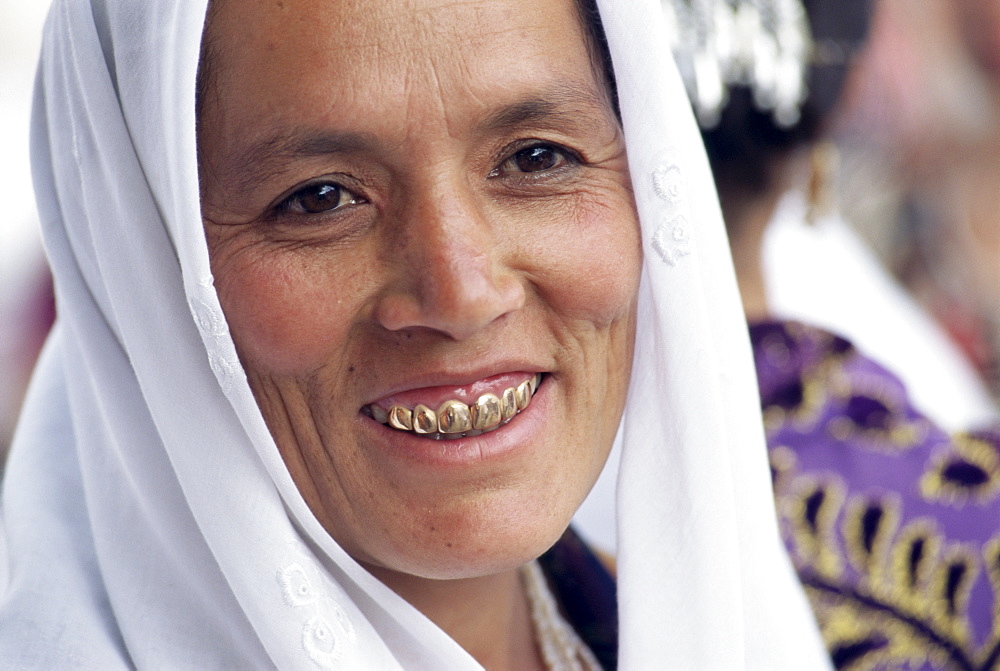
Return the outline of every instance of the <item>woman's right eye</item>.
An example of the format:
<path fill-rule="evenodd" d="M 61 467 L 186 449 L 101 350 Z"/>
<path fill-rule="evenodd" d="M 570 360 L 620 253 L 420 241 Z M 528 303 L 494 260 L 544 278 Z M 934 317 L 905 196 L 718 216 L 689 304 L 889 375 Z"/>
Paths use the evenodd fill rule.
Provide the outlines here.
<path fill-rule="evenodd" d="M 520 148 L 505 159 L 502 163 L 490 173 L 491 178 L 517 174 L 542 176 L 547 173 L 554 173 L 574 163 L 578 163 L 579 159 L 570 151 L 555 144 L 538 141 L 536 143 Z"/>
<path fill-rule="evenodd" d="M 295 191 L 281 202 L 276 208 L 279 213 L 307 214 L 320 214 L 330 212 L 347 206 L 367 202 L 363 199 L 335 182 L 325 181 L 309 184 Z"/>

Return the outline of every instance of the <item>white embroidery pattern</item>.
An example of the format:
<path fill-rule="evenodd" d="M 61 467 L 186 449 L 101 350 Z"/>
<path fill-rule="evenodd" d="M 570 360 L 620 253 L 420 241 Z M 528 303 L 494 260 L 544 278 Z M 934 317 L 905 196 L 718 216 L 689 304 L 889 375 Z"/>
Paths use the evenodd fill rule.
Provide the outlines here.
<path fill-rule="evenodd" d="M 689 225 L 687 218 L 682 215 L 671 217 L 667 215 L 663 220 L 654 234 L 652 242 L 654 248 L 669 266 L 675 266 L 681 257 L 691 254 L 691 245 Z"/>
<path fill-rule="evenodd" d="M 227 326 L 224 319 L 206 302 L 200 298 L 192 297 L 190 301 L 191 310 L 198 326 L 203 335 L 209 336 L 215 338 L 225 335 L 227 331 Z"/>
<path fill-rule="evenodd" d="M 681 199 L 681 195 L 682 175 L 679 166 L 665 163 L 658 166 L 652 173 L 653 185 L 654 190 L 658 197 L 667 202 L 674 203 L 678 203 Z"/>
<path fill-rule="evenodd" d="M 303 568 L 296 562 L 278 571 L 278 581 L 282 588 L 282 594 L 287 604 L 293 607 L 301 607 L 310 605 L 318 599 Z"/>
<path fill-rule="evenodd" d="M 305 653 L 316 666 L 323 669 L 335 669 L 337 663 L 344 655 L 346 646 L 356 641 L 356 634 L 353 625 L 345 612 L 321 589 L 317 589 L 302 564 L 295 562 L 279 570 L 276 577 L 286 604 L 293 608 L 307 611 L 302 633 L 302 646 Z"/>
<path fill-rule="evenodd" d="M 240 369 L 237 357 L 230 338 L 227 322 L 219 309 L 214 307 L 209 297 L 190 296 L 189 307 L 199 329 L 208 352 L 209 363 L 224 392 L 229 392 L 235 376 Z M 207 292 L 212 291 L 214 280 L 210 275 L 198 280 L 198 285 Z"/>
<path fill-rule="evenodd" d="M 692 232 L 687 211 L 683 174 L 676 162 L 671 159 L 659 164 L 651 173 L 653 190 L 661 201 L 665 204 L 664 212 L 651 240 L 652 247 L 667 264 L 672 267 L 677 265 L 681 258 L 690 255 L 693 251 Z"/>
<path fill-rule="evenodd" d="M 307 654 L 312 661 L 322 668 L 333 668 L 333 664 L 339 659 L 343 652 L 337 639 L 328 623 L 318 618 L 308 620 L 303 631 L 303 646 Z"/>

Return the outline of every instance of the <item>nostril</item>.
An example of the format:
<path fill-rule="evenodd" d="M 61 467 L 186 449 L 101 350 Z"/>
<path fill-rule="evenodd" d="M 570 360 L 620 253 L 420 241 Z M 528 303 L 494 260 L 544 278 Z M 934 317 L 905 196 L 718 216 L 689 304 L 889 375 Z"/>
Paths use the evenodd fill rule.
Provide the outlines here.
<path fill-rule="evenodd" d="M 459 279 L 456 275 L 449 280 L 424 276 L 416 281 L 388 292 L 379 300 L 375 316 L 381 326 L 390 331 L 399 331 L 416 328 L 425 328 L 441 332 L 457 340 L 467 339 L 503 316 L 523 308 L 526 299 L 524 287 L 513 274 L 497 277 L 479 273 L 472 275 L 467 273 Z"/>

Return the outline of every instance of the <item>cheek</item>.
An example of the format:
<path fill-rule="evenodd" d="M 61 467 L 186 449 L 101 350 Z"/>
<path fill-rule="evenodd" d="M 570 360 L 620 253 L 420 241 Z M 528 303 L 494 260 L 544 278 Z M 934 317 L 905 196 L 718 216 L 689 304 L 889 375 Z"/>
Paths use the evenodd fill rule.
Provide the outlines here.
<path fill-rule="evenodd" d="M 566 318 L 588 322 L 601 329 L 631 318 L 638 285 L 642 261 L 638 222 L 630 198 L 622 197 L 611 202 L 594 200 L 576 204 L 572 216 L 565 218 L 567 225 L 553 228 L 540 234 L 536 239 L 530 254 L 539 261 L 533 272 L 539 279 L 539 287 L 550 307 Z"/>
<path fill-rule="evenodd" d="M 274 260 L 263 255 L 242 259 L 213 259 L 213 268 L 220 299 L 236 345 L 244 364 L 258 368 L 256 372 L 274 375 L 298 374 L 315 369 L 332 355 L 346 350 L 354 310 L 348 296 L 343 296 L 337 287 L 350 286 L 322 270 Z"/>

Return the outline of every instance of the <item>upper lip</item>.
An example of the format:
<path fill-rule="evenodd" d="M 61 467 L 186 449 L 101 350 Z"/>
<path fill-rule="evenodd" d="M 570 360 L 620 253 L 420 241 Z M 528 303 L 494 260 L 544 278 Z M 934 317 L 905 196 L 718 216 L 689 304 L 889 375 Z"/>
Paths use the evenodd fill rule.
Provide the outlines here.
<path fill-rule="evenodd" d="M 410 372 L 405 379 L 397 381 L 377 391 L 362 405 L 367 406 L 387 397 L 428 388 L 445 387 L 465 387 L 481 380 L 503 374 L 523 372 L 531 375 L 545 371 L 544 367 L 521 360 L 512 360 L 464 371 L 437 371 L 414 374 Z"/>

